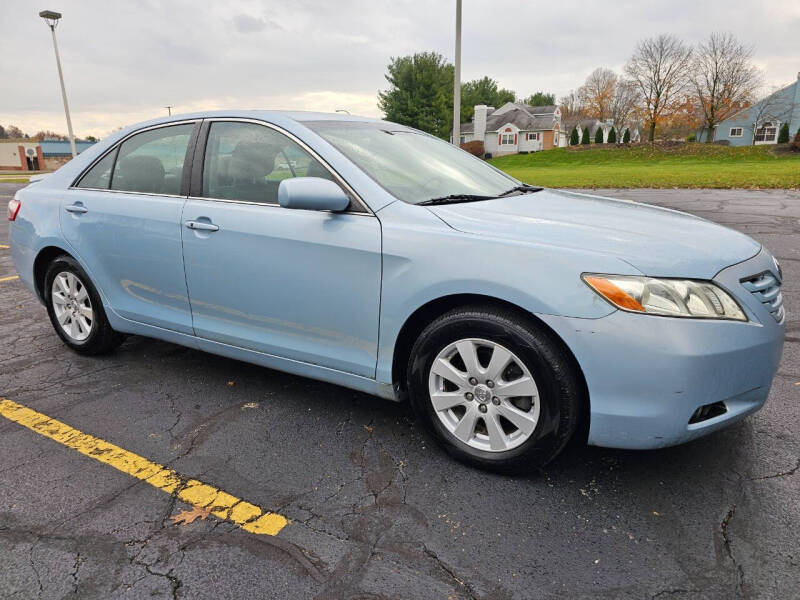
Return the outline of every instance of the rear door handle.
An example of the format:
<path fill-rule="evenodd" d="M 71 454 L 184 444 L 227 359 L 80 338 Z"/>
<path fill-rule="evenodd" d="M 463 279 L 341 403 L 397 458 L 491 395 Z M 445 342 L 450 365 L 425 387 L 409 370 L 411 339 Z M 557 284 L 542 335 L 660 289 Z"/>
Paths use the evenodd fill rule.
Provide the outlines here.
<path fill-rule="evenodd" d="M 187 228 L 194 230 L 214 232 L 219 230 L 219 226 L 215 225 L 216 224 L 200 221 L 187 221 L 184 223 Z"/>
<path fill-rule="evenodd" d="M 74 204 L 65 207 L 65 211 L 72 213 L 84 213 L 89 212 L 87 208 L 81 204 Z"/>

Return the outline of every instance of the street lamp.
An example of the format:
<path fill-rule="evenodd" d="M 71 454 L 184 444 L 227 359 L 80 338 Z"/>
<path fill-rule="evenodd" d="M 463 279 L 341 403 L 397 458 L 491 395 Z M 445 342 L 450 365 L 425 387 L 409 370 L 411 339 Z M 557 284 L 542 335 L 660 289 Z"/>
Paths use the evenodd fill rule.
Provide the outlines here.
<path fill-rule="evenodd" d="M 75 140 L 70 115 L 59 54 L 56 40 L 55 29 L 62 16 L 61 13 L 46 10 L 40 12 L 39 16 L 43 18 L 51 30 L 61 89 L 63 101 L 66 117 L 71 150 L 73 158 L 77 156 Z"/>
<path fill-rule="evenodd" d="M 456 0 L 456 20 L 455 43 L 454 87 L 453 116 L 453 144 L 460 148 L 460 117 L 461 95 L 461 33 L 462 11 L 462 0 Z"/>

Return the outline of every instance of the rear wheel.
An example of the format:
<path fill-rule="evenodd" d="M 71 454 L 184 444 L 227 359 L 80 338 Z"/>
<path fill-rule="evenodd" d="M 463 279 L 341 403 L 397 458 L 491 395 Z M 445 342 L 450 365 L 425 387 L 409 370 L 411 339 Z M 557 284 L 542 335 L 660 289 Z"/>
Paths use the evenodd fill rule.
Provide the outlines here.
<path fill-rule="evenodd" d="M 44 288 L 47 311 L 54 329 L 59 336 L 70 348 L 82 354 L 93 355 L 109 352 L 121 344 L 124 339 L 123 335 L 113 330 L 108 322 L 99 296 L 87 275 L 77 262 L 71 257 L 64 255 L 53 260 L 45 275 Z"/>
<path fill-rule="evenodd" d="M 513 312 L 481 307 L 467 307 L 453 310 L 432 322 L 420 335 L 411 353 L 408 371 L 408 384 L 413 407 L 449 452 L 458 459 L 483 468 L 502 471 L 512 471 L 544 465 L 556 456 L 574 433 L 584 406 L 580 376 L 563 347 L 544 327 Z"/>

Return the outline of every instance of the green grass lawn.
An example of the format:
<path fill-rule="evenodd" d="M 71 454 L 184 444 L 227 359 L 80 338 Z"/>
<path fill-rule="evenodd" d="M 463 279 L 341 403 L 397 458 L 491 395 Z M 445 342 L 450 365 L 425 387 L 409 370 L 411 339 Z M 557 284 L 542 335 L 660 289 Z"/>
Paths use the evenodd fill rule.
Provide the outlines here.
<path fill-rule="evenodd" d="M 524 155 L 512 155 L 490 159 L 491 164 L 526 183 L 559 188 L 649 187 L 656 188 L 800 188 L 800 153 L 778 152 L 771 146 L 728 147 L 698 143 L 670 143 L 666 144 L 578 148 L 570 149 L 564 148 Z"/>

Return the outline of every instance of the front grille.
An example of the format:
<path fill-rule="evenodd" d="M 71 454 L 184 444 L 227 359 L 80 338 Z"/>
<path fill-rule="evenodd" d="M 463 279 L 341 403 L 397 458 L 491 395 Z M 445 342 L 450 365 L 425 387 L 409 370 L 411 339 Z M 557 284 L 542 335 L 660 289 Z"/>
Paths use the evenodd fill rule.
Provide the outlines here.
<path fill-rule="evenodd" d="M 781 283 L 771 272 L 765 272 L 740 281 L 742 285 L 756 297 L 767 309 L 777 322 L 781 322 L 785 314 L 781 291 Z"/>

